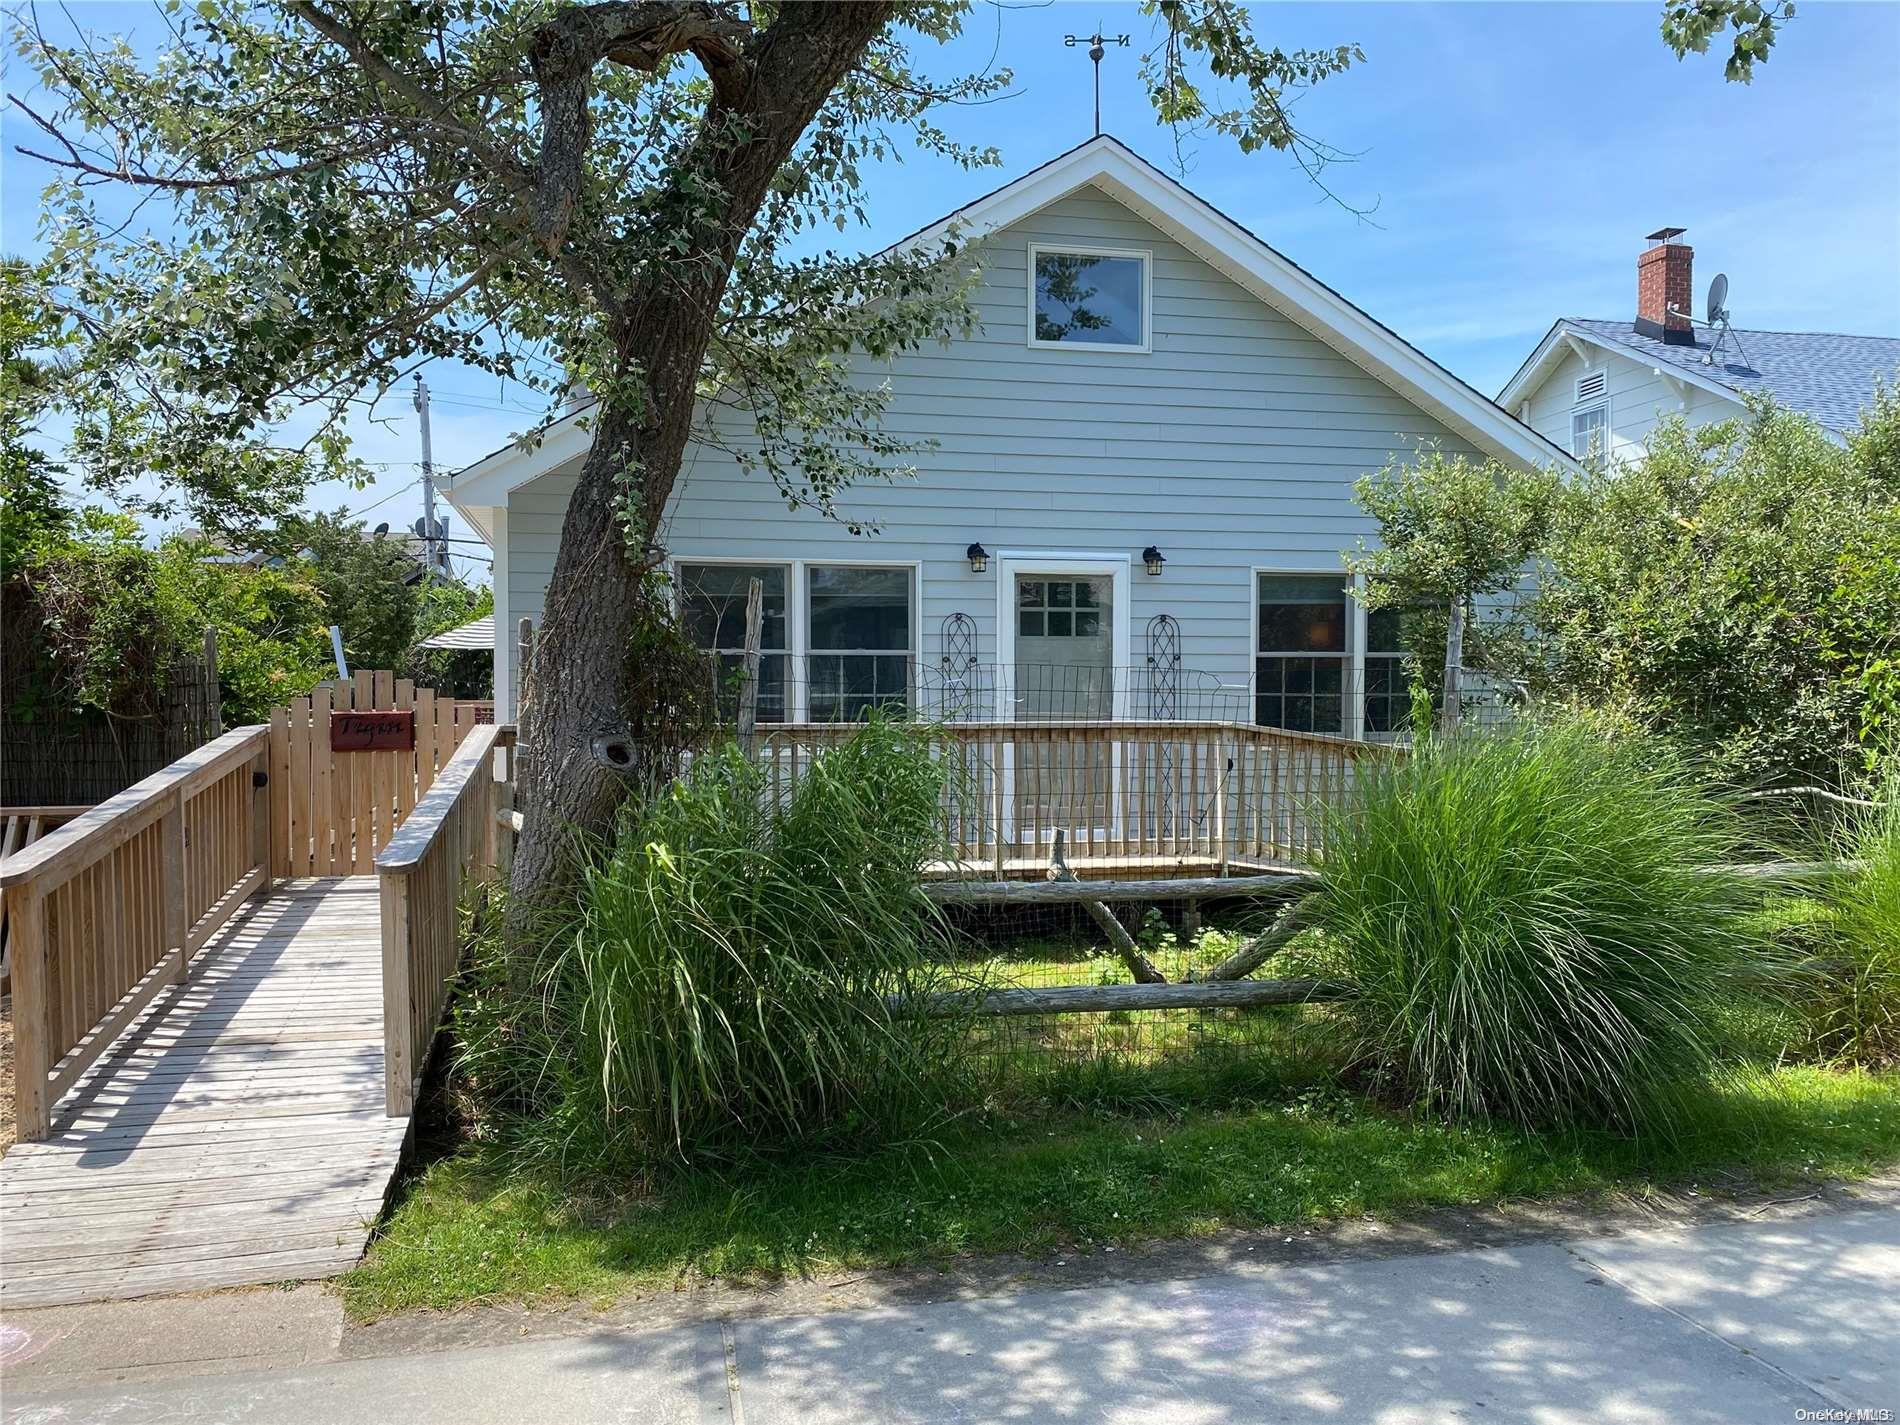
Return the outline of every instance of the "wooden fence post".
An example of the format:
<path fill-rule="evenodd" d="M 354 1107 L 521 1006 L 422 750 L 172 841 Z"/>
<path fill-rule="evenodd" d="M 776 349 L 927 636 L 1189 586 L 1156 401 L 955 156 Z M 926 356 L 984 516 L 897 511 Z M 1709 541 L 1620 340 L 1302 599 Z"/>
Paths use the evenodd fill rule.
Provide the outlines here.
<path fill-rule="evenodd" d="M 1229 779 L 1235 771 L 1237 759 L 1237 747 L 1230 734 L 1223 730 L 1216 737 L 1217 776 L 1216 791 L 1216 822 L 1218 875 L 1227 875 L 1231 858 L 1231 841 L 1229 823 Z M 1198 906 L 1196 917 L 1198 929 Z"/>
<path fill-rule="evenodd" d="M 208 731 L 207 741 L 222 735 L 223 731 L 217 637 L 215 626 L 207 624 L 203 638 L 203 673 Z"/>
<path fill-rule="evenodd" d="M 161 822 L 161 855 L 164 902 L 163 906 L 165 949 L 177 956 L 172 978 L 177 985 L 186 983 L 188 976 L 189 900 L 187 882 L 188 851 L 184 796 L 181 792 L 173 796 Z"/>
<path fill-rule="evenodd" d="M 273 881 L 272 852 L 270 833 L 271 788 L 270 783 L 270 759 L 267 751 L 259 754 L 252 764 L 252 788 L 250 804 L 251 862 L 263 872 L 258 894 L 268 893 Z"/>
<path fill-rule="evenodd" d="M 514 703 L 514 719 L 519 726 L 523 710 L 526 706 L 530 671 L 534 648 L 534 626 L 532 620 L 524 617 L 517 622 L 517 664 Z"/>
<path fill-rule="evenodd" d="M 1008 765 L 1010 759 L 1003 739 L 997 736 L 991 743 L 994 856 L 995 874 L 999 880 L 1004 879 L 1007 855 L 1005 819 L 1007 811 L 1006 790 L 1006 773 L 1012 770 Z"/>
<path fill-rule="evenodd" d="M 413 1001 L 409 879 L 406 875 L 385 873 L 380 876 L 380 905 L 383 960 L 383 997 L 387 1117 L 403 1117 L 413 1112 L 414 1092 L 410 1030 L 413 1014 Z"/>
<path fill-rule="evenodd" d="M 741 746 L 749 760 L 755 754 L 758 686 L 762 637 L 762 611 L 763 583 L 755 576 L 748 583 L 743 660 L 743 672 L 738 713 L 738 733 Z"/>
<path fill-rule="evenodd" d="M 38 887 L 29 883 L 7 893 L 12 953 L 12 996 L 16 1084 L 15 1105 L 18 1138 L 27 1142 L 44 1140 L 50 1131 L 50 1105 L 47 1098 L 48 1059 L 46 933 L 44 895 Z"/>

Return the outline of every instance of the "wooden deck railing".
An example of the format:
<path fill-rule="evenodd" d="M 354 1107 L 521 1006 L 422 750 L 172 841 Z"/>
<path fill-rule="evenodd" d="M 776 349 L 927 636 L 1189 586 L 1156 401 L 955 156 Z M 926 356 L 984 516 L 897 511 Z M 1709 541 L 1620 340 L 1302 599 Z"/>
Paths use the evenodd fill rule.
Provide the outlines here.
<path fill-rule="evenodd" d="M 1040 870 L 1057 829 L 1065 832 L 1069 860 L 1080 874 L 1194 867 L 1215 870 L 1310 861 L 1319 849 L 1322 810 L 1345 797 L 1361 760 L 1394 755 L 1388 746 L 1232 722 L 1078 721 L 956 723 L 932 729 L 950 776 L 943 803 L 943 832 L 949 863 L 1007 873 Z M 775 796 L 790 794 L 818 751 L 854 733 L 852 724 L 796 724 L 760 729 L 759 752 Z"/>
<path fill-rule="evenodd" d="M 191 958 L 244 900 L 270 881 L 267 790 L 268 728 L 257 725 L 225 734 L 0 861 L 0 889 L 6 897 L 12 961 L 17 1133 L 24 1142 L 45 1138 L 57 1099 L 166 985 L 187 979 Z"/>
<path fill-rule="evenodd" d="M 32 805 L 0 808 L 0 859 L 15 855 L 59 827 L 90 809 L 90 804 L 64 806 Z M 11 932 L 4 895 L 0 893 L 0 995 L 11 994 Z"/>
<path fill-rule="evenodd" d="M 390 1117 L 411 1113 L 418 1083 L 461 958 L 459 909 L 463 887 L 470 878 L 491 874 L 496 864 L 496 809 L 505 802 L 505 781 L 496 777 L 496 750 L 512 748 L 512 730 L 486 724 L 471 729 L 374 861 L 381 881 L 386 1099 Z"/>

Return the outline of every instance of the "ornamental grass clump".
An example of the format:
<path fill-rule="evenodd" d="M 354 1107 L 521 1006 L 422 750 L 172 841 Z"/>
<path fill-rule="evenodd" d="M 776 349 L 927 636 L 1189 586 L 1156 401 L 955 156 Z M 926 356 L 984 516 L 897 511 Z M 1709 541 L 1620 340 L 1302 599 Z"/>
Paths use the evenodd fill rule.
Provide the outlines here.
<path fill-rule="evenodd" d="M 1890 778 L 1876 807 L 1852 819 L 1839 841 L 1838 853 L 1846 868 L 1820 891 L 1818 910 L 1805 927 L 1812 952 L 1807 969 L 1804 1010 L 1812 1050 L 1825 1060 L 1875 1067 L 1900 1063 L 1900 775 Z"/>
<path fill-rule="evenodd" d="M 1362 764 L 1355 796 L 1328 818 L 1315 970 L 1356 988 L 1359 998 L 1341 1007 L 1356 1062 L 1381 1091 L 1449 1116 L 1502 1119 L 1525 1125 L 1653 1128 L 1666 1123 L 1672 1092 L 1708 1067 L 1713 1012 L 1757 946 L 1747 915 L 1755 900 L 1743 880 L 1704 869 L 1738 856 L 1736 820 L 1683 763 L 1657 744 L 1568 724 L 1425 742 L 1406 757 Z"/>
<path fill-rule="evenodd" d="M 895 1014 L 887 999 L 932 989 L 945 972 L 939 917 L 921 889 L 921 866 L 935 855 L 941 775 L 917 731 L 879 721 L 811 761 L 788 800 L 775 800 L 763 769 L 732 747 L 702 754 L 682 779 L 624 814 L 614 841 L 589 860 L 573 924 L 561 928 L 538 975 L 540 1022 L 510 1052 L 536 1059 L 532 1088 L 516 1095 L 520 1145 L 574 1173 L 648 1168 L 665 1161 L 704 1166 L 783 1150 L 911 1131 L 944 1111 L 957 1024 Z M 468 1061 L 492 1055 L 493 1036 Z M 502 1081 L 522 1084 L 518 1065 Z"/>

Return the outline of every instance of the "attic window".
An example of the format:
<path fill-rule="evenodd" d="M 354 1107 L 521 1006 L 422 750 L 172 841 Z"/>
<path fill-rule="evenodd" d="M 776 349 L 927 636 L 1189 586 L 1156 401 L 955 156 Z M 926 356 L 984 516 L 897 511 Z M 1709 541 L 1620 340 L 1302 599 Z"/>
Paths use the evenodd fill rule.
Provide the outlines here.
<path fill-rule="evenodd" d="M 1604 394 L 1607 388 L 1607 377 L 1606 372 L 1599 370 L 1578 378 L 1576 385 L 1575 404 L 1583 404 L 1599 400 Z"/>
<path fill-rule="evenodd" d="M 1030 278 L 1028 296 L 1029 346 L 1040 348 L 1085 348 L 1100 352 L 1145 352 L 1150 349 L 1151 255 L 1147 252 L 1081 247 L 1046 247 L 1032 244 L 1028 249 Z"/>
<path fill-rule="evenodd" d="M 1571 452 L 1576 459 L 1596 461 L 1602 459 L 1606 451 L 1608 423 L 1606 403 L 1599 403 L 1592 406 L 1574 410 L 1572 420 Z"/>

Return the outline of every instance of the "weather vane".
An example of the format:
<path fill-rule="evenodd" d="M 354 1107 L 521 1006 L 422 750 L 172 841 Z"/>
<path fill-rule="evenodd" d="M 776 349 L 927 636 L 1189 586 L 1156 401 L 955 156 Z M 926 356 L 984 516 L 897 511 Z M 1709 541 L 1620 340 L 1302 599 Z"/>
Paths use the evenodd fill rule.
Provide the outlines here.
<path fill-rule="evenodd" d="M 1100 67 L 1105 51 L 1105 45 L 1111 44 L 1126 48 L 1131 43 L 1129 35 L 1103 36 L 1098 26 L 1097 32 L 1090 36 L 1081 37 L 1071 34 L 1064 36 L 1064 46 L 1072 48 L 1083 43 L 1091 45 L 1088 54 L 1093 63 L 1094 77 L 1094 134 L 1098 137 L 1101 133 L 1100 104 Z"/>

